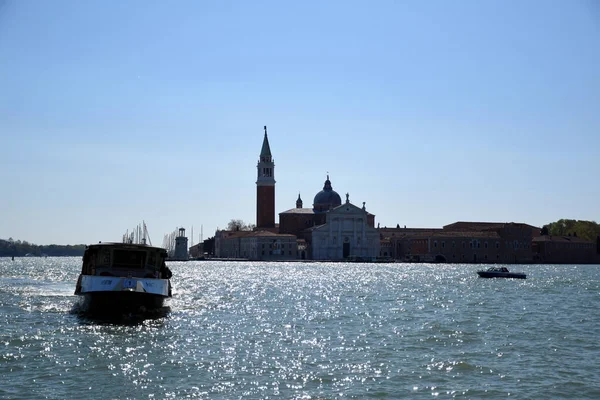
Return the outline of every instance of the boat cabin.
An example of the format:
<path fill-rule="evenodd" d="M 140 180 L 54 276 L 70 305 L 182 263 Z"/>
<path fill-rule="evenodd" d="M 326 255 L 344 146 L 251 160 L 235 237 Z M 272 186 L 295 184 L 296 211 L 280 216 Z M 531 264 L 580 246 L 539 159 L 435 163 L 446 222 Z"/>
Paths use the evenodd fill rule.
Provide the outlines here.
<path fill-rule="evenodd" d="M 488 271 L 495 272 L 503 272 L 507 273 L 509 272 L 508 268 L 504 267 L 492 267 L 488 269 Z"/>
<path fill-rule="evenodd" d="M 166 265 L 165 260 L 167 257 L 166 249 L 138 244 L 114 243 L 101 243 L 88 246 L 84 252 L 81 275 L 111 276 L 170 279 L 170 272 Z"/>

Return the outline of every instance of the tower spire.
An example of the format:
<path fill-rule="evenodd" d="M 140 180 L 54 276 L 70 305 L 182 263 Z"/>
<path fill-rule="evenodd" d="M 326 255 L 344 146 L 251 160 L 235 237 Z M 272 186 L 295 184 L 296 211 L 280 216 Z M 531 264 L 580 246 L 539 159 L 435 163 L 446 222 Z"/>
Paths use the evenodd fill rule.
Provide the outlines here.
<path fill-rule="evenodd" d="M 271 152 L 267 134 L 267 126 L 264 126 L 264 132 L 265 132 L 262 146 L 260 156 L 261 161 L 270 162 L 271 162 L 272 155 Z"/>

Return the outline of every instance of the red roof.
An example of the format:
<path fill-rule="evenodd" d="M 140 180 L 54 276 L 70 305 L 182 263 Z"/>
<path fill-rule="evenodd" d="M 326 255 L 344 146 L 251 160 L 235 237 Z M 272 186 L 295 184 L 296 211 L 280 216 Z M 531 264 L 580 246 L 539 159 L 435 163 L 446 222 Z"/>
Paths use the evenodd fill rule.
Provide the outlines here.
<path fill-rule="evenodd" d="M 462 238 L 466 239 L 471 238 L 500 239 L 500 237 L 497 232 L 493 231 L 431 231 L 427 232 L 415 232 L 397 235 L 393 237 L 387 236 L 388 239 L 394 238 L 409 239 L 425 239 L 430 238 L 441 239 L 446 238 L 451 239 L 455 238 L 459 239 Z"/>
<path fill-rule="evenodd" d="M 528 224 L 523 223 L 509 222 L 477 222 L 459 221 L 442 227 L 444 230 L 461 231 L 478 231 L 499 229 L 504 227 L 508 225 L 516 225 L 530 228 L 536 230 L 541 229 Z"/>
<path fill-rule="evenodd" d="M 278 214 L 314 214 L 314 213 L 313 209 L 309 208 L 294 208 L 287 210 L 280 213 Z"/>
<path fill-rule="evenodd" d="M 594 243 L 594 241 L 590 241 L 576 236 L 558 236 L 544 235 L 542 236 L 535 237 L 531 240 L 534 242 L 552 242 L 573 243 Z"/>

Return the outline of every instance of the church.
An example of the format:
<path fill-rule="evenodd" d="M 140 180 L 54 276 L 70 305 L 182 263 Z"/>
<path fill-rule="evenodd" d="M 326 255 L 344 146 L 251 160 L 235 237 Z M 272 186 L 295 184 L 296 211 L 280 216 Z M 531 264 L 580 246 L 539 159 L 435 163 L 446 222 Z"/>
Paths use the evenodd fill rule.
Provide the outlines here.
<path fill-rule="evenodd" d="M 279 224 L 275 224 L 275 167 L 268 139 L 266 126 L 257 168 L 256 221 L 256 231 L 265 231 L 284 237 L 294 236 L 297 241 L 297 258 L 320 260 L 340 260 L 356 258 L 370 259 L 378 256 L 380 249 L 379 234 L 374 226 L 375 215 L 366 211 L 365 203 L 358 207 L 351 203 L 347 193 L 345 203 L 334 189 L 328 175 L 321 191 L 316 194 L 311 208 L 304 208 L 302 199 L 299 194 L 294 208 L 279 213 Z"/>

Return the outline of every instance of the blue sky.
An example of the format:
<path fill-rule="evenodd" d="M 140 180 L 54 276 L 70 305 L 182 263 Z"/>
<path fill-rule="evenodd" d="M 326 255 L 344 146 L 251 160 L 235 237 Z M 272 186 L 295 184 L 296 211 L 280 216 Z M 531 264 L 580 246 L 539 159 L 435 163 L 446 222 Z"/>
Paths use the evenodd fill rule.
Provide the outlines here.
<path fill-rule="evenodd" d="M 233 218 L 255 223 L 256 165 L 262 142 L 263 126 L 267 125 L 275 165 L 277 213 L 293 208 L 299 192 L 308 208 L 329 172 L 334 189 L 359 206 L 363 201 L 382 226 L 439 227 L 459 220 L 523 222 L 538 226 L 563 218 L 598 220 L 600 192 L 600 7 L 596 1 L 327 1 L 323 2 L 71 1 L 0 0 L 0 194 L 0 239 L 11 237 L 39 244 L 72 244 L 116 240 L 145 219 L 154 245 L 162 243 L 163 235 L 183 225 L 197 242 L 202 225 L 205 239 Z"/>

